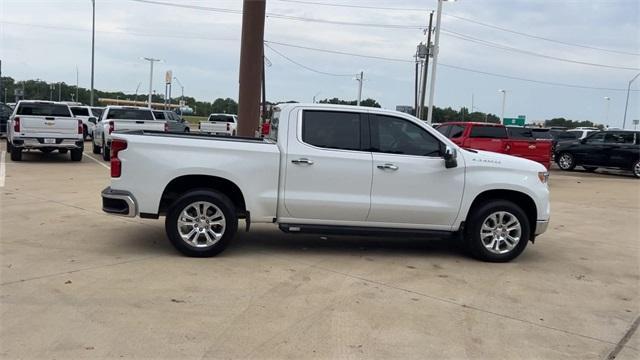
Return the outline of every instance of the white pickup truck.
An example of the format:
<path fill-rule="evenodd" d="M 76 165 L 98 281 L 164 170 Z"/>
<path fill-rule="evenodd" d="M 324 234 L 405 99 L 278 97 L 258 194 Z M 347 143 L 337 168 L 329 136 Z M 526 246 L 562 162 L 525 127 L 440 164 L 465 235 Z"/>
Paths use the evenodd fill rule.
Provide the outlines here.
<path fill-rule="evenodd" d="M 203 121 L 199 123 L 199 129 L 201 133 L 204 133 L 216 135 L 224 135 L 235 136 L 237 132 L 237 115 L 229 114 L 218 114 L 214 113 L 209 116 L 207 121 Z"/>
<path fill-rule="evenodd" d="M 18 102 L 7 124 L 7 150 L 10 154 L 12 161 L 21 161 L 23 150 L 34 149 L 47 153 L 57 150 L 61 153 L 65 153 L 70 150 L 71 160 L 76 161 L 81 161 L 84 147 L 82 120 L 75 119 L 67 104 L 58 102 L 31 100 L 23 100 Z"/>
<path fill-rule="evenodd" d="M 141 107 L 119 106 L 107 106 L 101 116 L 95 127 L 92 142 L 92 153 L 97 154 L 102 153 L 103 161 L 109 161 L 112 135 L 113 132 L 120 132 L 130 130 L 168 131 L 168 126 L 166 121 L 160 120 L 156 120 L 151 109 Z"/>
<path fill-rule="evenodd" d="M 149 133 L 142 131 L 114 134 L 112 143 L 111 186 L 102 191 L 103 212 L 131 217 L 154 218 L 164 215 L 167 236 L 179 251 L 190 256 L 213 256 L 222 251 L 237 232 L 238 219 L 244 219 L 247 231 L 251 223 L 275 223 L 283 231 L 293 233 L 416 235 L 420 234 L 453 235 L 477 258 L 495 262 L 508 261 L 519 255 L 530 241 L 547 229 L 550 215 L 548 173 L 543 166 L 533 161 L 496 153 L 462 149 L 438 132 L 412 116 L 394 111 L 350 106 L 310 104 L 288 104 L 274 110 L 269 138 L 262 139 L 186 134 Z"/>
<path fill-rule="evenodd" d="M 85 139 L 93 136 L 93 132 L 94 126 L 97 121 L 99 114 L 94 113 L 92 108 L 90 106 L 76 105 L 71 105 L 70 108 L 74 116 L 78 119 L 82 120 L 83 124 L 83 135 Z M 93 122 L 89 120 L 93 118 Z"/>

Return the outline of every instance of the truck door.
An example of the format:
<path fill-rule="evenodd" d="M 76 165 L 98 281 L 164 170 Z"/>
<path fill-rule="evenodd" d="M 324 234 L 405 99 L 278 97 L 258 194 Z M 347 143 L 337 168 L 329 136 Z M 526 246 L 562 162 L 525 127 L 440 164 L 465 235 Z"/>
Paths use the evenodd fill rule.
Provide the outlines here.
<path fill-rule="evenodd" d="M 423 128 L 406 119 L 392 116 L 370 114 L 371 148 L 373 152 L 373 181 L 371 189 L 371 211 L 366 221 L 379 223 L 383 226 L 394 227 L 394 224 L 410 225 L 417 228 L 428 228 L 438 230 L 449 230 L 456 218 L 459 210 L 464 188 L 464 166 L 446 169 L 443 158 L 444 144 Z"/>
<path fill-rule="evenodd" d="M 368 146 L 369 140 L 366 115 L 355 111 L 300 110 L 289 119 L 289 133 L 287 146 L 285 182 L 284 187 L 284 207 L 290 216 L 296 219 L 305 219 L 313 223 L 320 221 L 365 221 L 370 208 L 370 195 L 372 175 L 372 156 Z"/>

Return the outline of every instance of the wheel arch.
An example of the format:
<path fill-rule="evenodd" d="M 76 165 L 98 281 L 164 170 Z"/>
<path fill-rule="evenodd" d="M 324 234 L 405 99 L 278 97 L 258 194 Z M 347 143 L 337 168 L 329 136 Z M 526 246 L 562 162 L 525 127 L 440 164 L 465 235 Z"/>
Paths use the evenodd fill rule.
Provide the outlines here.
<path fill-rule="evenodd" d="M 184 194 L 192 190 L 205 190 L 207 189 L 219 191 L 230 199 L 236 208 L 238 217 L 245 218 L 247 211 L 245 198 L 239 186 L 227 179 L 221 177 L 209 175 L 184 175 L 173 179 L 167 185 L 163 191 L 159 206 L 159 215 L 166 214 L 168 209 L 174 201 Z"/>
<path fill-rule="evenodd" d="M 467 222 L 477 208 L 489 201 L 496 200 L 503 200 L 512 202 L 521 208 L 525 213 L 529 222 L 530 239 L 534 238 L 537 221 L 537 207 L 535 202 L 532 197 L 525 193 L 517 190 L 496 189 L 492 190 L 487 190 L 477 195 L 472 202 L 465 219 Z"/>

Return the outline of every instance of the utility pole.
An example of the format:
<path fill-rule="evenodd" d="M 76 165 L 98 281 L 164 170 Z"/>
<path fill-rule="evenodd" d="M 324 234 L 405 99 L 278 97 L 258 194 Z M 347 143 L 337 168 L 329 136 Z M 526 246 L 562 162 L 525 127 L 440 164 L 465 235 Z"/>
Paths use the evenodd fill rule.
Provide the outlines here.
<path fill-rule="evenodd" d="M 266 120 L 267 111 L 266 96 L 266 85 L 265 80 L 266 82 L 265 67 L 265 58 L 263 55 L 262 70 L 261 84 L 262 86 L 262 122 L 263 124 Z M 264 53 L 264 48 L 263 51 Z"/>
<path fill-rule="evenodd" d="M 362 88 L 364 79 L 363 76 L 363 71 L 360 72 L 360 73 L 356 75 L 356 79 L 354 80 L 358 81 L 358 91 L 357 102 L 357 106 L 360 106 L 362 93 Z"/>
<path fill-rule="evenodd" d="M 154 62 L 158 62 L 162 60 L 158 59 L 147 57 L 142 58 L 147 61 L 149 61 L 150 65 L 149 89 L 148 102 L 148 108 L 152 108 L 152 103 L 153 83 L 153 70 Z"/>
<path fill-rule="evenodd" d="M 61 84 L 63 83 L 59 82 L 58 85 L 58 100 L 60 103 L 61 99 Z"/>
<path fill-rule="evenodd" d="M 433 47 L 433 51 L 429 52 L 433 54 L 433 62 L 432 67 L 430 88 L 429 99 L 429 106 L 428 111 L 427 122 L 430 126 L 432 122 L 433 110 L 434 94 L 435 90 L 436 76 L 437 64 L 439 52 L 439 41 L 441 24 L 442 8 L 442 3 L 449 0 L 438 0 L 438 5 L 436 19 L 435 38 Z"/>
<path fill-rule="evenodd" d="M 623 124 L 622 129 L 624 130 L 626 124 L 626 120 L 628 108 L 630 92 L 631 86 L 634 80 L 640 76 L 640 73 L 638 73 L 628 82 L 628 86 L 626 98 L 625 108 L 623 120 Z"/>
<path fill-rule="evenodd" d="M 506 103 L 506 95 L 507 91 L 503 89 L 500 89 L 499 92 L 501 92 L 503 94 L 502 101 L 502 108 L 501 119 L 501 123 L 504 124 L 505 107 Z"/>
<path fill-rule="evenodd" d="M 259 127 L 260 116 L 259 115 L 260 110 L 261 76 L 262 65 L 264 54 L 264 31 L 266 0 L 243 0 L 243 12 L 240 61 L 239 82 L 238 136 L 245 136 L 254 137 Z"/>
<path fill-rule="evenodd" d="M 416 51 L 415 62 L 415 69 L 414 90 L 414 114 L 417 118 L 418 116 L 418 93 L 419 83 L 418 85 L 419 79 L 419 66 L 420 62 L 418 57 L 418 53 Z"/>
<path fill-rule="evenodd" d="M 76 86 L 75 101 L 78 101 L 79 103 L 79 72 L 78 65 L 76 65 Z"/>
<path fill-rule="evenodd" d="M 427 49 L 423 67 L 421 85 L 420 110 L 420 118 L 422 119 L 424 114 L 423 113 L 426 91 L 427 76 L 428 70 L 429 58 L 432 54 L 431 38 L 432 28 L 433 14 L 433 10 L 429 16 L 429 26 L 427 32 Z M 430 116 L 432 115 L 431 109 L 432 105 L 430 102 L 428 114 L 429 114 L 429 119 L 428 123 L 431 124 Z M 435 60 L 434 63 L 435 66 Z M 430 91 L 433 92 L 433 90 Z"/>
<path fill-rule="evenodd" d="M 474 95 L 472 92 L 471 101 L 471 106 L 470 113 L 473 113 L 474 111 L 475 106 L 474 105 Z"/>
<path fill-rule="evenodd" d="M 134 100 L 137 101 L 137 94 L 138 96 L 139 87 L 141 86 L 141 82 L 139 82 L 136 88 Z"/>
<path fill-rule="evenodd" d="M 92 27 L 91 58 L 91 78 L 90 101 L 90 105 L 94 107 L 94 69 L 95 47 L 95 0 L 92 0 Z"/>
<path fill-rule="evenodd" d="M 54 84 L 50 84 L 50 101 L 53 101 L 53 93 L 55 86 Z"/>
<path fill-rule="evenodd" d="M 609 124 L 608 123 L 609 111 L 610 106 L 610 102 L 611 98 L 607 96 L 605 96 L 604 99 L 606 104 L 605 119 L 605 123 Z"/>

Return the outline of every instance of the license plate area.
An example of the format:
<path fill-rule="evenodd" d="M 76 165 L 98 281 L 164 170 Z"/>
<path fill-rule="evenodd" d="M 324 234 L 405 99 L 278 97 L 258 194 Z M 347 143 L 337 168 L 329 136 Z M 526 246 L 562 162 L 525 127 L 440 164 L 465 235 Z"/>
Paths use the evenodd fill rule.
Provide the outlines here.
<path fill-rule="evenodd" d="M 56 139 L 50 138 L 45 138 L 43 142 L 45 144 L 56 144 Z"/>

